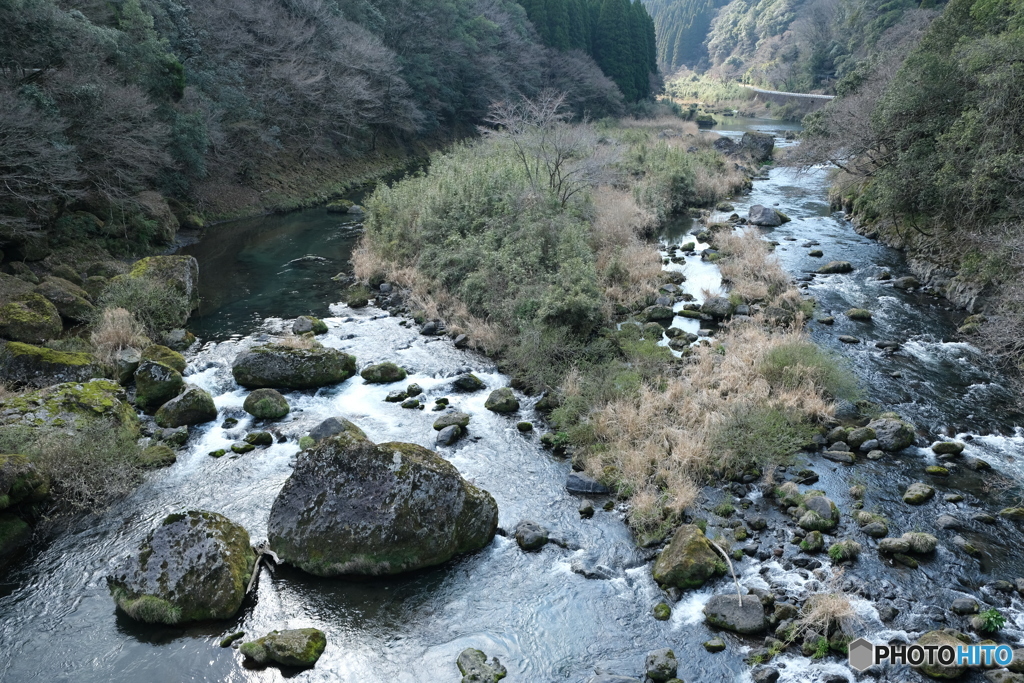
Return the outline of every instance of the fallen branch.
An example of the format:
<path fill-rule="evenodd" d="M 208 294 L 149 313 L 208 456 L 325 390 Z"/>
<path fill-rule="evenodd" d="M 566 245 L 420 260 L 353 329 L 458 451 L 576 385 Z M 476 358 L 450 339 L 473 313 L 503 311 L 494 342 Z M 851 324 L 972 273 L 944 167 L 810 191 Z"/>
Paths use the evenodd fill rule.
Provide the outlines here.
<path fill-rule="evenodd" d="M 722 547 L 718 545 L 715 541 L 708 539 L 710 543 L 723 557 L 726 561 L 734 580 L 736 586 L 739 606 L 742 607 L 742 595 L 740 585 L 731 560 L 728 555 Z"/>
<path fill-rule="evenodd" d="M 262 561 L 265 556 L 269 556 L 275 564 L 279 564 L 281 559 L 269 547 L 266 541 L 254 548 L 257 553 L 257 556 L 252 575 L 246 589 L 245 593 L 248 594 L 251 590 L 259 573 Z"/>

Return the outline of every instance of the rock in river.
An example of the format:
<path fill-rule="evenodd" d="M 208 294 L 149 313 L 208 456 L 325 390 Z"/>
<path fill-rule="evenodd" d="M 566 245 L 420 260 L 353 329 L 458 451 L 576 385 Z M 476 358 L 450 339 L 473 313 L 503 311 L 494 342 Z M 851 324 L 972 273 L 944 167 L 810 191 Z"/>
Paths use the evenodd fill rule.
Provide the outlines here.
<path fill-rule="evenodd" d="M 467 647 L 459 656 L 457 660 L 458 670 L 464 675 L 460 683 L 496 683 L 508 674 L 505 668 L 495 656 L 488 664 L 486 653 L 479 650 Z"/>
<path fill-rule="evenodd" d="M 326 638 L 323 632 L 314 628 L 304 628 L 281 631 L 276 630 L 261 638 L 241 644 L 239 650 L 242 654 L 259 664 L 274 662 L 287 666 L 304 668 L 313 667 L 326 648 Z"/>
<path fill-rule="evenodd" d="M 204 423 L 216 419 L 217 415 L 217 409 L 210 394 L 201 388 L 189 384 L 183 393 L 163 404 L 157 411 L 155 415 L 155 420 L 158 426 L 165 428 L 173 428 Z"/>
<path fill-rule="evenodd" d="M 831 261 L 817 269 L 817 274 L 841 274 L 853 272 L 854 268 L 850 262 L 844 261 Z"/>
<path fill-rule="evenodd" d="M 748 213 L 748 223 L 759 226 L 766 227 L 775 227 L 780 226 L 784 222 L 781 215 L 774 209 L 757 204 L 750 206 Z"/>
<path fill-rule="evenodd" d="M 290 407 L 285 397 L 275 389 L 263 388 L 251 392 L 246 398 L 243 404 L 243 410 L 258 419 L 281 419 L 290 412 Z"/>
<path fill-rule="evenodd" d="M 497 527 L 498 509 L 492 496 L 463 479 L 455 467 L 433 452 L 415 444 L 395 443 L 373 444 L 357 428 L 346 431 L 298 454 L 295 467 L 272 506 L 268 524 L 268 541 L 281 560 L 318 576 L 395 574 L 439 564 L 457 555 L 479 549 L 491 542 Z"/>
<path fill-rule="evenodd" d="M 754 595 L 745 595 L 740 603 L 738 594 L 732 593 L 715 595 L 705 606 L 703 611 L 707 622 L 712 625 L 738 633 L 752 635 L 763 632 L 767 626 L 767 621 L 761 601 Z"/>
<path fill-rule="evenodd" d="M 523 520 L 516 525 L 514 533 L 516 541 L 520 548 L 526 551 L 531 551 L 538 550 L 548 543 L 549 537 L 549 531 L 537 523 L 527 520 Z"/>
<path fill-rule="evenodd" d="M 485 409 L 498 413 L 510 413 L 519 410 L 519 402 L 509 387 L 503 387 L 492 391 L 485 403 Z"/>
<path fill-rule="evenodd" d="M 967 669 L 966 665 L 958 666 L 954 664 L 948 666 L 937 663 L 931 664 L 924 664 L 919 667 L 920 671 L 933 678 L 952 679 L 962 676 Z M 923 634 L 918 640 L 917 644 L 928 646 L 929 645 L 935 646 L 948 645 L 955 648 L 965 643 L 956 636 L 945 631 L 934 630 Z"/>
<path fill-rule="evenodd" d="M 698 526 L 686 524 L 679 527 L 671 541 L 658 557 L 652 569 L 653 577 L 659 584 L 681 588 L 698 588 L 711 578 L 725 573 L 726 565 Z"/>
<path fill-rule="evenodd" d="M 128 557 L 113 574 L 107 577 L 109 589 L 117 604 L 123 611 L 136 620 L 153 623 L 175 624 L 193 621 L 230 618 L 236 613 L 241 604 L 256 558 L 250 546 L 249 536 L 245 529 L 219 514 L 205 511 L 189 511 L 168 516 L 148 535 L 136 554 Z"/>
<path fill-rule="evenodd" d="M 159 362 L 150 360 L 143 360 L 135 372 L 136 388 L 136 402 L 143 410 L 155 410 L 176 396 L 184 390 L 184 381 L 180 373 L 171 367 Z"/>
<path fill-rule="evenodd" d="M 903 496 L 903 501 L 908 504 L 913 505 L 921 505 L 933 498 L 935 494 L 934 488 L 922 482 L 915 482 L 909 486 Z"/>
<path fill-rule="evenodd" d="M 232 372 L 236 382 L 247 388 L 276 388 L 311 389 L 342 382 L 355 375 L 355 358 L 336 349 L 328 348 L 298 349 L 276 344 L 268 344 L 252 348 L 239 354 L 232 365 Z"/>
<path fill-rule="evenodd" d="M 878 446 L 881 450 L 890 452 L 902 450 L 913 444 L 915 439 L 915 433 L 913 425 L 901 419 L 893 413 L 884 414 L 879 418 L 870 422 L 867 427 L 873 430 L 878 441 Z"/>
<path fill-rule="evenodd" d="M 383 362 L 376 364 L 370 365 L 363 369 L 360 374 L 363 379 L 368 383 L 375 384 L 383 384 L 392 383 L 404 380 L 408 374 L 404 369 L 392 362 Z"/>

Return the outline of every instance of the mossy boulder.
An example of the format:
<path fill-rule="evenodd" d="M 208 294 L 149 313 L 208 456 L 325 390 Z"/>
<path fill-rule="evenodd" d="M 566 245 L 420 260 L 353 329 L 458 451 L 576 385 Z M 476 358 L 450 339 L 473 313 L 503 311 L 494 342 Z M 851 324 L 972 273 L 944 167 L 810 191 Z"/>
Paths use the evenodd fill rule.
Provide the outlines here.
<path fill-rule="evenodd" d="M 135 554 L 127 558 L 107 579 L 110 591 L 119 608 L 135 620 L 151 623 L 177 624 L 194 621 L 231 618 L 239 609 L 256 560 L 247 531 L 220 514 L 206 511 L 189 511 L 170 515 L 149 533 Z"/>
<path fill-rule="evenodd" d="M 154 240 L 161 244 L 173 244 L 179 227 L 179 221 L 172 211 L 165 197 L 159 193 L 151 190 L 147 190 L 135 195 L 135 203 L 146 219 L 155 225 Z"/>
<path fill-rule="evenodd" d="M 23 520 L 13 513 L 0 513 L 0 566 L 6 565 L 10 560 L 14 559 L 20 550 L 30 542 L 32 533 L 30 526 Z"/>
<path fill-rule="evenodd" d="M 767 619 L 760 599 L 755 595 L 740 596 L 735 593 L 729 593 L 713 596 L 708 602 L 703 609 L 706 621 L 713 626 L 742 634 L 753 635 L 764 632 L 768 625 Z"/>
<path fill-rule="evenodd" d="M 433 427 L 436 431 L 441 431 L 450 426 L 457 426 L 462 429 L 466 429 L 470 421 L 470 416 L 464 412 L 455 411 L 453 412 L 444 414 L 435 420 Z"/>
<path fill-rule="evenodd" d="M 109 283 L 108 279 L 101 276 L 89 276 L 84 282 L 82 287 L 89 295 L 92 300 L 97 300 L 106 289 Z"/>
<path fill-rule="evenodd" d="M 948 455 L 957 456 L 963 453 L 966 446 L 964 443 L 956 441 L 940 441 L 932 444 L 931 448 L 933 452 L 939 455 Z"/>
<path fill-rule="evenodd" d="M 44 472 L 39 469 L 29 457 L 17 454 L 0 455 L 0 510 L 5 510 L 10 507 L 23 503 L 35 503 L 46 499 L 50 490 L 50 479 Z"/>
<path fill-rule="evenodd" d="M 846 311 L 846 316 L 852 320 L 865 321 L 871 321 L 872 317 L 871 311 L 861 308 L 852 308 Z"/>
<path fill-rule="evenodd" d="M 493 390 L 486 400 L 485 405 L 485 409 L 498 413 L 511 413 L 517 411 L 520 406 L 518 401 L 511 389 L 506 387 Z"/>
<path fill-rule="evenodd" d="M 875 432 L 879 448 L 884 451 L 892 452 L 901 450 L 913 444 L 915 440 L 915 431 L 913 425 L 897 417 L 883 416 L 878 419 L 872 421 L 866 426 Z"/>
<path fill-rule="evenodd" d="M 44 279 L 40 284 L 35 287 L 34 291 L 52 303 L 63 318 L 78 322 L 87 322 L 95 317 L 96 309 L 89 300 L 89 295 L 85 290 L 71 282 L 62 278 L 50 276 Z"/>
<path fill-rule="evenodd" d="M 153 360 L 143 360 L 135 372 L 136 390 L 136 404 L 144 410 L 153 411 L 180 394 L 185 389 L 185 383 L 180 373 L 172 367 Z"/>
<path fill-rule="evenodd" d="M 186 299 L 189 310 L 185 312 L 185 318 L 192 311 L 197 309 L 199 304 L 199 291 L 198 287 L 199 269 L 198 263 L 194 257 L 181 255 L 167 255 L 145 257 L 134 264 L 127 277 L 147 279 L 166 287 L 172 288 Z"/>
<path fill-rule="evenodd" d="M 377 364 L 369 365 L 361 371 L 360 375 L 367 383 L 380 384 L 392 383 L 404 380 L 407 376 L 407 372 L 404 369 L 392 362 L 385 362 Z"/>
<path fill-rule="evenodd" d="M 33 285 L 39 284 L 40 280 L 37 274 L 24 263 L 15 261 L 8 264 L 8 267 L 13 275 L 24 282 Z M 0 278 L 0 291 L 10 289 L 4 279 L 11 276 L 3 274 Z M 24 290 L 20 293 L 31 291 L 31 287 L 22 285 L 20 288 Z M 7 298 L 0 293 L 0 299 L 7 300 Z"/>
<path fill-rule="evenodd" d="M 929 485 L 922 482 L 915 482 L 910 485 L 904 493 L 902 498 L 905 503 L 912 505 L 921 505 L 933 498 L 935 494 L 935 489 Z"/>
<path fill-rule="evenodd" d="M 56 307 L 41 295 L 34 293 L 25 293 L 19 298 L 0 307 L 0 337 L 19 342 L 39 344 L 60 334 L 64 328 Z"/>
<path fill-rule="evenodd" d="M 293 322 L 292 331 L 295 334 L 303 334 L 309 332 L 315 335 L 327 334 L 328 330 L 327 325 L 321 320 L 312 316 L 300 316 Z"/>
<path fill-rule="evenodd" d="M 149 360 L 161 363 L 174 369 L 179 373 L 184 374 L 187 364 L 185 358 L 179 353 L 165 346 L 157 344 L 152 344 L 144 349 L 141 354 L 141 360 Z"/>
<path fill-rule="evenodd" d="M 41 428 L 46 429 L 60 428 L 67 431 L 72 439 L 76 431 L 84 429 L 102 420 L 108 429 L 117 431 L 123 437 L 129 439 L 137 438 L 139 429 L 137 414 L 129 403 L 122 387 L 115 382 L 103 378 L 81 383 L 66 383 L 12 397 L 0 403 L 0 428 L 4 431 Z"/>
<path fill-rule="evenodd" d="M 192 385 L 188 385 L 183 392 L 160 406 L 155 415 L 156 424 L 163 428 L 174 428 L 199 424 L 214 420 L 217 416 L 217 410 L 212 397 L 207 391 Z"/>
<path fill-rule="evenodd" d="M 246 398 L 243 404 L 243 409 L 248 413 L 258 419 L 274 420 L 282 418 L 290 412 L 290 407 L 285 397 L 275 389 L 263 388 L 251 392 Z"/>
<path fill-rule="evenodd" d="M 969 643 L 969 639 L 962 640 L 952 633 L 946 631 L 934 630 L 925 633 L 917 640 L 917 644 L 924 646 L 940 646 L 947 645 L 954 648 Z M 925 663 L 918 667 L 920 671 L 930 677 L 940 679 L 955 679 L 963 675 L 967 669 L 967 665 L 944 665 L 937 662 L 930 664 Z"/>
<path fill-rule="evenodd" d="M 342 382 L 353 376 L 356 371 L 356 358 L 332 348 L 297 349 L 275 344 L 268 344 L 252 348 L 239 354 L 233 363 L 232 370 L 235 381 L 242 386 L 253 389 L 270 388 L 312 389 Z"/>
<path fill-rule="evenodd" d="M 816 272 L 819 274 L 843 274 L 853 272 L 854 268 L 850 262 L 844 261 L 831 261 L 826 264 L 818 268 Z"/>
<path fill-rule="evenodd" d="M 804 497 L 800 507 L 804 510 L 797 524 L 802 528 L 809 531 L 831 531 L 838 525 L 840 514 L 836 504 L 824 495 L 810 495 L 814 492 L 809 492 Z"/>
<path fill-rule="evenodd" d="M 460 392 L 469 393 L 481 390 L 487 387 L 485 383 L 472 373 L 466 373 L 456 378 L 453 383 L 453 389 Z"/>
<path fill-rule="evenodd" d="M 243 643 L 238 650 L 246 657 L 258 664 L 275 663 L 291 667 L 306 668 L 314 666 L 326 648 L 326 635 L 315 627 L 273 632 L 256 640 Z"/>
<path fill-rule="evenodd" d="M 103 377 L 108 373 L 108 369 L 90 353 L 65 352 L 18 342 L 7 342 L 0 345 L 0 380 L 6 382 L 41 387 L 67 382 L 80 382 Z"/>
<path fill-rule="evenodd" d="M 456 664 L 462 676 L 461 683 L 496 683 L 506 677 L 508 671 L 495 656 L 489 663 L 486 654 L 479 649 L 467 648 L 461 652 L 457 659 Z"/>
<path fill-rule="evenodd" d="M 672 539 L 654 563 L 652 571 L 655 581 L 664 586 L 672 586 L 685 589 L 701 587 L 706 581 L 716 576 L 724 575 L 726 568 L 724 561 L 711 545 L 700 528 L 695 525 L 682 525 L 675 533 Z"/>
<path fill-rule="evenodd" d="M 146 448 L 139 454 L 138 463 L 142 468 L 152 469 L 170 466 L 176 462 L 176 453 L 168 446 L 164 444 L 155 444 Z"/>
<path fill-rule="evenodd" d="M 402 443 L 374 444 L 355 430 L 348 430 L 298 454 L 295 468 L 275 500 L 268 521 L 268 541 L 281 560 L 318 576 L 395 574 L 440 564 L 459 554 L 478 550 L 491 542 L 497 528 L 498 508 L 491 495 L 464 480 L 455 467 L 433 452 L 417 445 Z"/>

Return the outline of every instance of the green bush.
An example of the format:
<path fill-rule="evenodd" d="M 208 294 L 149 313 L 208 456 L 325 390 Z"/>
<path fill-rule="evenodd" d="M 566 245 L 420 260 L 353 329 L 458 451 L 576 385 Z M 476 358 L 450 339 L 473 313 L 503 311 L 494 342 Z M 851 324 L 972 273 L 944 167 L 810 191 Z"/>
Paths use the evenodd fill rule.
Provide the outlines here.
<path fill-rule="evenodd" d="M 173 288 L 165 286 L 152 279 L 120 276 L 113 279 L 99 297 L 96 309 L 98 313 L 107 308 L 123 308 L 133 313 L 137 321 L 142 324 L 149 335 L 159 339 L 159 333 L 184 326 L 189 316 L 191 305 L 188 298 Z"/>
<path fill-rule="evenodd" d="M 711 451 L 723 454 L 719 464 L 729 467 L 742 469 L 751 464 L 760 466 L 787 462 L 793 454 L 809 443 L 817 432 L 813 426 L 805 422 L 797 415 L 781 407 L 766 405 L 741 405 L 734 408 L 724 421 L 713 429 L 708 439 Z"/>
<path fill-rule="evenodd" d="M 782 390 L 795 389 L 808 383 L 834 399 L 843 399 L 855 402 L 861 397 L 857 379 L 844 360 L 828 352 L 810 341 L 794 341 L 775 347 L 765 354 L 758 371 L 773 387 Z"/>

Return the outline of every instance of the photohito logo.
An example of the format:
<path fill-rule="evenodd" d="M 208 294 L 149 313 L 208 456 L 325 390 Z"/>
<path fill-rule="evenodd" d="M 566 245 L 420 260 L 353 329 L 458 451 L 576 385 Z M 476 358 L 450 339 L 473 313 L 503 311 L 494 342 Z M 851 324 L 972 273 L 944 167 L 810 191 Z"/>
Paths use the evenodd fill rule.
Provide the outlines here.
<path fill-rule="evenodd" d="M 874 665 L 888 661 L 893 664 L 908 664 L 912 666 L 919 666 L 923 664 L 940 664 L 944 666 L 1008 666 L 1013 660 L 1013 649 L 1007 645 L 924 645 L 914 644 L 876 645 L 863 638 L 859 638 L 848 645 L 850 667 L 860 672 Z"/>

